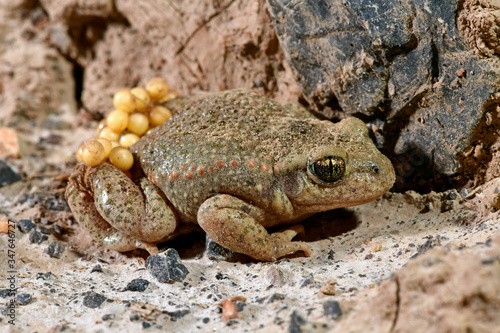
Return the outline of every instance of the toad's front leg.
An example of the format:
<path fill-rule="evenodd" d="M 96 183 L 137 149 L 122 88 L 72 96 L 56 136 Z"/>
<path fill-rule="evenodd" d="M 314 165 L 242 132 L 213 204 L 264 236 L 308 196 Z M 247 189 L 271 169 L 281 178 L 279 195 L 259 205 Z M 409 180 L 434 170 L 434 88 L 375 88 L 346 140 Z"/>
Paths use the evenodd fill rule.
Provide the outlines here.
<path fill-rule="evenodd" d="M 153 244 L 173 233 L 177 225 L 176 217 L 156 188 L 147 178 L 141 178 L 138 186 L 119 170 L 106 162 L 94 168 L 89 168 L 83 165 L 79 165 L 70 177 L 66 194 L 67 201 L 77 220 L 93 237 L 109 248 L 119 251 L 126 251 L 137 248 L 143 248 L 152 253 L 157 253 L 157 247 Z"/>
<path fill-rule="evenodd" d="M 261 209 L 251 205 L 242 200 L 230 195 L 220 194 L 206 200 L 200 207 L 198 211 L 197 218 L 199 224 L 204 231 L 216 242 L 224 247 L 236 252 L 245 254 L 255 259 L 266 261 L 273 261 L 284 256 L 299 251 L 303 251 L 308 257 L 311 252 L 309 245 L 303 242 L 295 241 L 290 241 L 297 233 L 297 228 L 291 228 L 283 231 L 270 234 L 267 231 L 261 224 L 264 218 L 264 213 Z"/>

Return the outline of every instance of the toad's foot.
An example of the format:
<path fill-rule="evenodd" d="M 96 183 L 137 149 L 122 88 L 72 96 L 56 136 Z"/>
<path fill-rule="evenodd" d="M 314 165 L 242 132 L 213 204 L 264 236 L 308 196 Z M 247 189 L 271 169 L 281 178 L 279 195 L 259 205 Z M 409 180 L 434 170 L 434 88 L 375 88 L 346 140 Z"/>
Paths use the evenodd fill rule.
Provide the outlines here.
<path fill-rule="evenodd" d="M 299 251 L 303 251 L 308 257 L 311 253 L 311 249 L 307 243 L 297 241 L 293 242 L 290 240 L 300 232 L 300 227 L 292 227 L 276 233 L 270 234 L 267 231 L 261 224 L 264 218 L 264 213 L 261 209 L 251 205 L 242 200 L 230 195 L 221 194 L 210 198 L 203 203 L 199 208 L 197 216 L 198 222 L 202 229 L 217 243 L 233 251 L 245 254 L 255 259 L 266 261 L 273 261 L 284 256 Z"/>

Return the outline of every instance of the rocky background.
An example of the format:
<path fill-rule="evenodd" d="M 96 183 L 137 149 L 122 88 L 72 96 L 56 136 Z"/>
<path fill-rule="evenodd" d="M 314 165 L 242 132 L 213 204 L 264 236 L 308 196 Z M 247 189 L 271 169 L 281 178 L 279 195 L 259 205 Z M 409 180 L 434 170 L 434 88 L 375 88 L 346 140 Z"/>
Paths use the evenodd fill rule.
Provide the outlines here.
<path fill-rule="evenodd" d="M 206 0 L 187 1 L 75 0 L 0 0 L 0 231 L 6 233 L 9 219 L 17 221 L 16 234 L 17 296 L 10 296 L 7 282 L 0 283 L 0 326 L 13 332 L 34 331 L 44 332 L 117 330 L 200 331 L 231 329 L 236 331 L 289 332 L 351 331 L 356 332 L 492 332 L 500 326 L 500 237 L 498 233 L 499 177 L 499 42 L 500 2 L 495 0 L 400 1 L 393 3 L 377 0 L 320 1 Z M 98 121 L 112 109 L 111 95 L 120 88 L 141 85 L 159 75 L 183 95 L 237 88 L 251 89 L 280 100 L 301 103 L 319 116 L 334 120 L 355 115 L 368 123 L 377 146 L 390 157 L 398 173 L 393 192 L 368 205 L 326 213 L 305 222 L 306 237 L 315 252 L 309 259 L 298 256 L 273 263 L 259 263 L 240 258 L 234 262 L 212 261 L 203 255 L 203 235 L 191 236 L 169 246 L 177 249 L 189 274 L 172 285 L 159 280 L 145 264 L 143 253 L 118 254 L 104 249 L 93 242 L 74 221 L 63 198 L 66 176 L 75 162 L 74 154 L 81 141 L 93 135 Z M 9 237 L 0 233 L 0 279 L 7 281 Z M 16 301 L 17 326 L 8 325 L 10 299 Z"/>

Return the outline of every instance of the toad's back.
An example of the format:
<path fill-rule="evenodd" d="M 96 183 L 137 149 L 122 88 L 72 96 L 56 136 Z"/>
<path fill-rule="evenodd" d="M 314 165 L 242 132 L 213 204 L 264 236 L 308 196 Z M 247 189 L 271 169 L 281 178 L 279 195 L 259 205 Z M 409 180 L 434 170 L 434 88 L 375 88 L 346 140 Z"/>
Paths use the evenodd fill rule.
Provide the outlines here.
<path fill-rule="evenodd" d="M 308 151 L 310 147 L 333 140 L 325 132 L 322 123 L 305 110 L 297 106 L 289 104 L 281 104 L 254 93 L 236 90 L 213 94 L 194 99 L 159 129 L 150 135 L 145 137 L 134 146 L 134 152 L 139 158 L 142 168 L 152 182 L 158 185 L 185 221 L 195 221 L 198 208 L 205 199 L 216 193 L 225 193 L 234 195 L 266 209 L 274 190 L 277 185 L 276 173 L 289 167 L 294 157 L 302 151 Z"/>

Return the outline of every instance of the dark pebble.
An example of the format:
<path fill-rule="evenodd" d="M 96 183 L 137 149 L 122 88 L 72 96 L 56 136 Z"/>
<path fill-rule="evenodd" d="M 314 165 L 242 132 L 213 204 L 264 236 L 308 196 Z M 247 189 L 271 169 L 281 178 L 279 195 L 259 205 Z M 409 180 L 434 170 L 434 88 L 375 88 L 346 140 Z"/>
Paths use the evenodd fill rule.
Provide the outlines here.
<path fill-rule="evenodd" d="M 11 289 L 4 289 L 0 290 L 0 297 L 5 298 L 11 296 Z"/>
<path fill-rule="evenodd" d="M 42 241 L 42 234 L 36 230 L 34 230 L 30 233 L 29 237 L 29 241 L 34 244 L 40 244 Z"/>
<path fill-rule="evenodd" d="M 113 314 L 105 314 L 102 318 L 103 322 L 104 321 L 110 320 L 115 318 L 115 315 Z"/>
<path fill-rule="evenodd" d="M 51 233 L 50 229 L 47 228 L 43 226 L 41 226 L 38 228 L 41 233 L 46 235 L 50 235 Z"/>
<path fill-rule="evenodd" d="M 205 246 L 205 251 L 207 256 L 210 260 L 214 260 L 218 261 L 222 260 L 229 261 L 236 255 L 236 253 L 230 250 L 223 247 L 217 243 L 211 238 L 210 238 L 207 233 L 206 237 Z"/>
<path fill-rule="evenodd" d="M 145 321 L 143 322 L 142 323 L 142 327 L 145 329 L 150 328 L 152 326 L 151 323 Z"/>
<path fill-rule="evenodd" d="M 329 300 L 325 302 L 324 301 L 323 307 L 324 311 L 324 315 L 332 319 L 337 319 L 342 315 L 342 311 L 340 307 L 339 302 L 334 300 Z"/>
<path fill-rule="evenodd" d="M 261 304 L 265 302 L 267 303 L 271 303 L 277 300 L 284 300 L 286 296 L 284 294 L 276 293 L 275 293 L 268 296 L 260 298 L 257 299 L 256 302 Z"/>
<path fill-rule="evenodd" d="M 206 324 L 210 321 L 210 318 L 206 317 L 202 319 L 202 321 L 205 325 Z"/>
<path fill-rule="evenodd" d="M 226 322 L 226 326 L 231 326 L 239 322 L 238 321 L 237 319 L 230 319 L 230 320 Z"/>
<path fill-rule="evenodd" d="M 37 225 L 30 220 L 24 219 L 22 220 L 20 220 L 17 224 L 18 229 L 22 232 L 25 233 L 27 233 Z"/>
<path fill-rule="evenodd" d="M 243 311 L 245 306 L 247 305 L 246 302 L 242 301 L 235 301 L 234 303 L 238 311 L 238 312 L 242 312 Z"/>
<path fill-rule="evenodd" d="M 302 288 L 310 284 L 314 281 L 314 277 L 312 273 L 308 275 L 302 280 L 302 282 L 300 284 L 300 288 Z"/>
<path fill-rule="evenodd" d="M 171 248 L 169 248 L 164 252 L 154 255 L 149 256 L 146 261 L 146 267 L 154 277 L 158 279 L 159 282 L 165 282 L 172 283 L 176 281 L 183 281 L 189 273 L 188 269 L 184 266 L 176 250 Z"/>
<path fill-rule="evenodd" d="M 458 192 L 456 190 L 452 190 L 448 195 L 448 199 L 453 200 L 455 200 L 458 196 Z"/>
<path fill-rule="evenodd" d="M 129 317 L 130 321 L 139 321 L 141 318 L 140 314 L 138 312 L 134 311 L 131 312 Z"/>
<path fill-rule="evenodd" d="M 169 315 L 172 321 L 176 321 L 178 319 L 183 317 L 189 313 L 190 313 L 190 311 L 186 309 L 181 310 L 174 311 L 170 312 L 170 311 L 163 312 Z"/>
<path fill-rule="evenodd" d="M 60 258 L 64 252 L 65 251 L 65 247 L 60 243 L 56 241 L 54 241 L 49 245 L 45 251 L 51 257 L 56 258 Z"/>
<path fill-rule="evenodd" d="M 91 269 L 91 273 L 96 272 L 101 272 L 103 271 L 101 265 L 98 264 L 96 265 Z"/>
<path fill-rule="evenodd" d="M 306 326 L 308 322 L 301 311 L 299 310 L 295 310 L 292 312 L 291 319 L 289 329 L 289 333 L 301 333 L 303 332 L 302 327 Z"/>
<path fill-rule="evenodd" d="M 2 160 L 0 160 L 0 187 L 6 185 L 13 183 L 17 181 L 22 180 L 21 179 L 20 175 L 15 172 Z"/>
<path fill-rule="evenodd" d="M 47 280 L 53 275 L 51 272 L 48 272 L 44 273 L 37 273 L 36 276 L 36 280 L 40 279 Z"/>
<path fill-rule="evenodd" d="M 100 294 L 93 292 L 87 292 L 84 297 L 83 301 L 83 305 L 89 308 L 96 308 L 100 306 L 106 299 L 106 297 Z"/>
<path fill-rule="evenodd" d="M 66 233 L 66 229 L 63 229 L 65 228 L 57 224 L 52 227 L 53 232 L 58 235 L 64 235 Z"/>
<path fill-rule="evenodd" d="M 220 272 L 218 272 L 215 276 L 215 277 L 217 280 L 230 279 L 229 276 Z"/>
<path fill-rule="evenodd" d="M 133 291 L 142 292 L 146 290 L 150 282 L 144 279 L 135 279 L 131 281 L 130 281 L 126 287 L 125 290 Z"/>
<path fill-rule="evenodd" d="M 16 299 L 17 304 L 21 305 L 25 305 L 29 304 L 32 300 L 32 296 L 30 294 L 24 293 L 20 293 L 22 294 L 17 294 Z"/>

